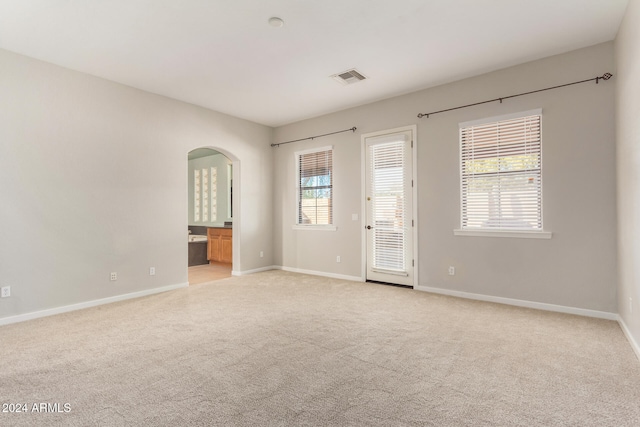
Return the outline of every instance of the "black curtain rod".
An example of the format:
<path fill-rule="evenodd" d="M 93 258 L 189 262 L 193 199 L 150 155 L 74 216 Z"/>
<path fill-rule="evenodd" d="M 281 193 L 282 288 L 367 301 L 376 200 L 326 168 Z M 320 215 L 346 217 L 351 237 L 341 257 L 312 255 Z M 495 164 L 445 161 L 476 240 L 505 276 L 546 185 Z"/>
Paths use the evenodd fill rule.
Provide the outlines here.
<path fill-rule="evenodd" d="M 429 118 L 430 115 L 451 111 L 455 110 L 474 106 L 498 101 L 502 103 L 503 100 L 531 94 L 564 87 L 587 82 L 594 81 L 598 84 L 600 79 L 605 80 L 609 80 L 613 75 L 609 73 L 605 73 L 604 75 L 589 79 L 551 87 L 513 95 L 498 98 L 461 106 L 437 111 L 429 113 L 421 113 L 416 116 L 419 118 L 425 117 Z"/>
<path fill-rule="evenodd" d="M 305 138 L 294 140 L 278 143 L 273 143 L 272 142 L 271 147 L 279 147 L 280 145 L 292 143 L 307 140 L 312 140 L 316 138 L 332 135 L 336 134 L 350 131 L 354 132 L 357 128 L 354 126 L 352 128 L 325 134 L 313 136 Z"/>

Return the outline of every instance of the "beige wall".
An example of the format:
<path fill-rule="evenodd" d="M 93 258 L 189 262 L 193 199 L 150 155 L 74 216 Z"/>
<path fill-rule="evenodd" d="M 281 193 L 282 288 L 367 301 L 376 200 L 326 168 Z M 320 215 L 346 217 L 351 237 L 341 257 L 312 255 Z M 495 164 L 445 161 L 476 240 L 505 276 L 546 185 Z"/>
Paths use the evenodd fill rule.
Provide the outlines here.
<path fill-rule="evenodd" d="M 362 220 L 352 221 L 352 214 L 361 214 L 360 134 L 418 124 L 417 152 L 419 248 L 418 269 L 423 286 L 611 312 L 617 312 L 614 86 L 638 92 L 628 75 L 637 75 L 637 37 L 631 34 L 638 26 L 638 5 L 634 0 L 617 44 L 621 77 L 615 71 L 613 43 L 607 43 L 410 94 L 273 129 L 0 50 L 0 183 L 0 207 L 0 286 L 12 285 L 12 297 L 0 300 L 0 318 L 165 286 L 187 281 L 187 152 L 198 147 L 213 147 L 233 158 L 238 204 L 234 210 L 234 229 L 241 240 L 234 248 L 234 270 L 241 272 L 276 265 L 349 277 L 362 277 Z M 458 122 L 532 109 L 543 108 L 543 180 L 545 229 L 554 233 L 551 240 L 454 237 L 453 230 L 459 226 Z M 295 150 L 334 145 L 334 215 L 337 231 L 295 231 Z M 629 238 L 620 241 L 621 307 L 627 294 L 639 295 L 633 260 L 635 256 L 634 198 L 626 195 L 620 202 L 621 235 L 628 232 Z M 637 101 L 630 96 L 620 96 L 619 149 L 630 150 L 617 158 L 621 173 L 634 178 L 634 153 L 629 144 L 637 139 Z M 617 76 L 612 81 L 579 85 L 420 119 L 416 114 L 593 77 L 608 71 Z M 353 127 L 358 131 L 272 148 L 268 144 Z M 638 319 L 622 313 L 638 335 Z M 634 194 L 635 188 L 622 183 L 618 193 Z M 118 282 L 108 281 L 110 270 L 119 272 Z M 448 265 L 456 266 L 456 276 L 447 276 Z M 148 267 L 156 266 L 157 276 L 149 277 Z"/>
<path fill-rule="evenodd" d="M 237 161 L 236 206 L 234 212 L 234 270 L 240 272 L 272 265 L 272 150 L 269 146 L 273 129 L 4 51 L 0 50 L 0 193 L 0 286 L 11 285 L 12 297 L 0 299 L 0 318 L 187 282 L 187 152 L 198 147 L 214 147 Z M 108 274 L 118 272 L 119 280 L 110 283 Z M 156 267 L 156 275 L 152 277 L 147 273 L 152 265 Z M 259 258 L 259 250 L 264 250 L 265 258 Z"/>
<path fill-rule="evenodd" d="M 617 79 L 616 108 L 617 128 L 617 146 L 618 242 L 619 268 L 618 311 L 636 343 L 637 350 L 640 342 L 640 172 L 640 0 L 631 0 L 616 40 Z"/>
<path fill-rule="evenodd" d="M 358 131 L 275 148 L 275 263 L 290 268 L 361 277 L 361 245 L 362 221 L 351 221 L 352 213 L 361 213 L 361 134 L 408 125 L 417 124 L 419 257 L 418 262 L 420 285 L 444 289 L 616 313 L 616 255 L 614 81 L 584 84 L 470 108 L 418 119 L 417 114 L 585 79 L 615 71 L 613 43 L 606 43 L 457 82 L 277 128 L 274 135 L 275 142 L 301 138 L 356 126 Z M 458 122 L 534 109 L 543 108 L 543 202 L 544 228 L 554 233 L 552 240 L 453 236 L 453 230 L 459 227 L 459 157 Z M 294 151 L 327 145 L 334 145 L 335 192 L 334 213 L 337 232 L 295 230 L 295 188 Z M 448 265 L 456 266 L 456 276 L 448 276 Z M 336 255 L 341 255 L 342 263 L 336 263 Z"/>

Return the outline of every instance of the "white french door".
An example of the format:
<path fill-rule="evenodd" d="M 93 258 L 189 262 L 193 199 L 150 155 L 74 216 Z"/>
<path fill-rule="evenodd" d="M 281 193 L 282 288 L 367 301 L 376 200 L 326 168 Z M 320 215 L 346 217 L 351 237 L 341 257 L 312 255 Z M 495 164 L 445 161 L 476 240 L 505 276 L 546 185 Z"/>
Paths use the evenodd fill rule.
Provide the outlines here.
<path fill-rule="evenodd" d="M 365 155 L 365 222 L 366 244 L 366 280 L 370 280 L 403 285 L 414 286 L 413 235 L 413 206 L 412 171 L 413 163 L 412 152 L 413 130 L 403 130 L 403 131 L 364 137 Z"/>

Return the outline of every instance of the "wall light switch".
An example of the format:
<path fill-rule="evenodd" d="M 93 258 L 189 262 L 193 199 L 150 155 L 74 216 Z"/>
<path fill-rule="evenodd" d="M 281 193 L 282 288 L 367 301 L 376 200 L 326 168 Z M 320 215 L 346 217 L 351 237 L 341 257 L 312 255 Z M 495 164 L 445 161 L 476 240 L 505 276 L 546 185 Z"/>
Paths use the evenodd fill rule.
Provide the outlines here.
<path fill-rule="evenodd" d="M 339 263 L 341 262 L 341 257 L 339 256 L 336 257 L 336 262 Z"/>

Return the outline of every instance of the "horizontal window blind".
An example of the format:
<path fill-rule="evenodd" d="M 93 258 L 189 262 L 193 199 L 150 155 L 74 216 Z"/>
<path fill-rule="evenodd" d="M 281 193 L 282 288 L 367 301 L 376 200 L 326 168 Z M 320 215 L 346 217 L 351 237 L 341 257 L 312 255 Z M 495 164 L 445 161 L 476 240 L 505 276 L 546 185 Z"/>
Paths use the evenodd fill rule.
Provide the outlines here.
<path fill-rule="evenodd" d="M 332 216 L 333 174 L 332 169 L 332 149 L 327 149 L 319 151 L 302 153 L 297 154 L 298 198 L 297 224 L 326 225 L 333 224 Z"/>
<path fill-rule="evenodd" d="M 541 115 L 526 115 L 528 116 L 469 126 L 460 126 L 461 154 L 461 229 L 526 230 L 542 230 L 541 138 Z"/>
<path fill-rule="evenodd" d="M 370 146 L 370 174 L 372 203 L 370 208 L 373 221 L 374 242 L 373 247 L 373 268 L 401 272 L 406 271 L 406 235 L 408 231 L 406 205 L 405 182 L 405 140 L 399 141 Z"/>

